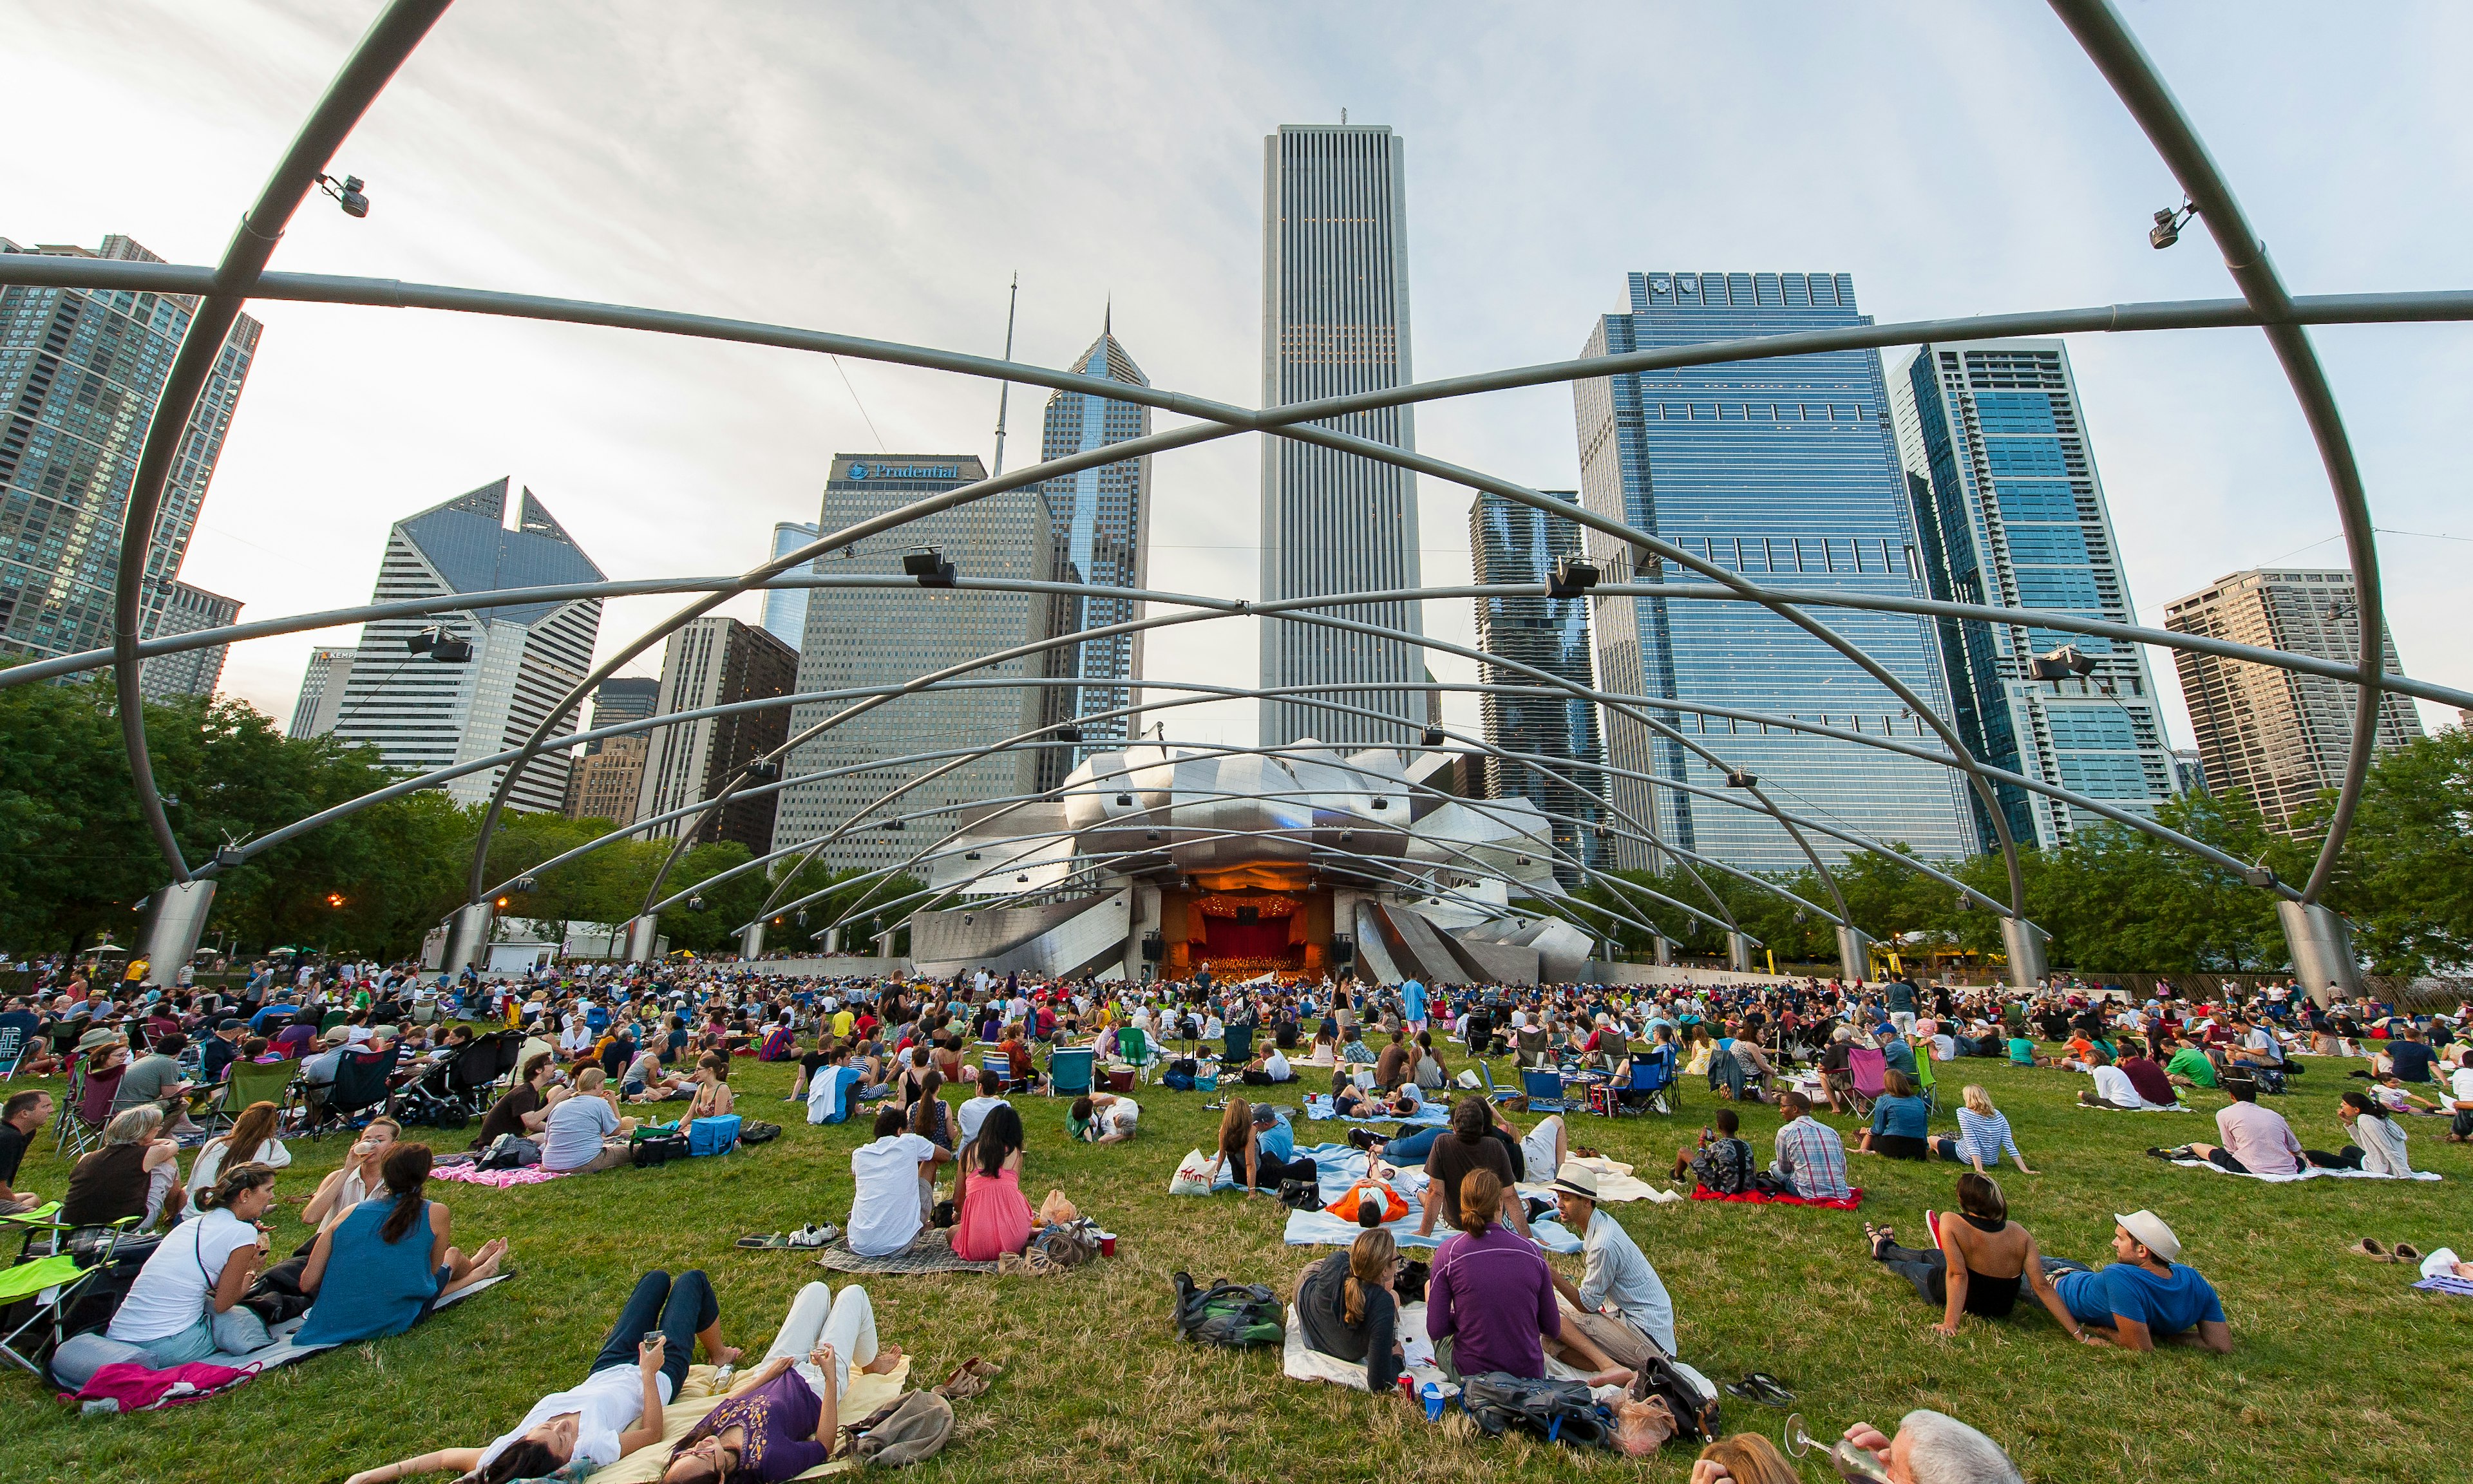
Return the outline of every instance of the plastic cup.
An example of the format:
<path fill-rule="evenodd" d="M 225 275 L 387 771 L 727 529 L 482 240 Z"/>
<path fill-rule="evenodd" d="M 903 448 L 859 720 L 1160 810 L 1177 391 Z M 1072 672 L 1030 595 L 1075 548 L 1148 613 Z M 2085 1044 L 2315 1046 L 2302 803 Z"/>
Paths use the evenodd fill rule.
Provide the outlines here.
<path fill-rule="evenodd" d="M 1116 1238 L 1112 1234 L 1100 1237 L 1099 1249 L 1101 1256 L 1111 1257 L 1116 1256 Z"/>
<path fill-rule="evenodd" d="M 1422 1389 L 1422 1397 L 1429 1422 L 1439 1421 L 1444 1411 L 1446 1400 L 1437 1384 L 1429 1382 Z"/>

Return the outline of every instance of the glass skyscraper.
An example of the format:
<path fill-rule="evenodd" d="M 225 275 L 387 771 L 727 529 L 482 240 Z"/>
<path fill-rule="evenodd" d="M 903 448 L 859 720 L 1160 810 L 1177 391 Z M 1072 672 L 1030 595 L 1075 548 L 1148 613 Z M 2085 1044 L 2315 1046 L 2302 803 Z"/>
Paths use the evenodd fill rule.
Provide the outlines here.
<path fill-rule="evenodd" d="M 2041 339 L 1922 346 L 1893 381 L 1893 414 L 1932 596 L 1944 601 L 2051 610 L 2125 624 L 2137 622 L 2063 342 Z M 1942 653 L 1961 734 L 1977 756 L 1998 767 L 2145 814 L 2175 792 L 2175 777 L 2144 653 L 2136 646 L 2034 627 L 1944 620 L 1939 623 Z M 2100 817 L 2009 784 L 1996 789 L 2009 830 L 2018 842 L 2051 849 Z M 2029 672 L 2031 658 L 2070 644 L 2093 664 L 2086 677 L 2038 682 Z M 1995 843 L 1980 800 L 1970 800 L 1982 846 Z"/>
<path fill-rule="evenodd" d="M 1411 381 L 1403 142 L 1385 126 L 1285 126 L 1265 140 L 1263 406 L 1394 388 Z M 1420 586 L 1418 514 L 1414 476 L 1390 465 L 1276 437 L 1263 439 L 1261 590 L 1264 601 Z M 1415 645 L 1314 626 L 1264 620 L 1260 625 L 1261 685 L 1419 684 L 1427 675 Z M 1270 700 L 1261 705 L 1261 742 L 1277 747 L 1309 735 L 1351 747 L 1411 743 L 1427 719 L 1427 697 L 1410 689 L 1323 691 L 1321 698 L 1400 718 L 1396 724 Z M 1328 426 L 1403 449 L 1415 449 L 1412 409 L 1400 405 L 1331 419 Z M 1422 634 L 1420 605 L 1403 602 L 1334 609 L 1339 616 Z"/>
<path fill-rule="evenodd" d="M 1698 558 L 1769 585 L 1915 597 L 1925 591 L 1876 352 L 1849 351 L 1591 378 L 1573 384 L 1584 505 L 1676 543 Z M 1749 602 L 1604 596 L 1594 601 L 1601 687 L 1704 706 L 1776 715 L 1909 741 L 1938 752 L 1939 740 L 1890 692 L 1837 651 Z M 1780 805 L 1936 858 L 1970 854 L 1978 846 L 1957 775 L 1938 765 L 1855 743 L 1653 705 L 1645 710 L 1753 775 Z M 1866 323 L 1845 274 L 1632 273 L 1629 312 L 1601 316 L 1581 353 L 1592 356 Z M 1737 804 L 1616 779 L 1614 796 L 1634 817 L 1655 820 L 1662 839 L 1745 869 L 1793 871 L 1807 863 L 1777 823 Z M 1815 613 L 1946 715 L 1948 694 L 1929 622 L 1892 614 L 1819 609 Z M 1637 722 L 1607 714 L 1610 763 L 1720 790 L 1725 777 Z M 1593 531 L 1586 539 L 1606 581 L 1698 585 L 1708 580 L 1656 560 L 1635 573 L 1632 549 Z M 1617 851 L 1623 866 L 1667 865 L 1634 845 Z M 1853 849 L 1826 836 L 1807 835 L 1824 860 Z"/>
<path fill-rule="evenodd" d="M 1028 594 L 906 586 L 895 589 L 818 588 L 810 590 L 797 682 L 800 693 L 897 684 L 1024 643 L 1033 626 Z M 991 745 L 1024 730 L 1026 704 L 1019 687 L 993 687 L 904 695 L 848 721 L 792 754 L 789 775 L 885 763 L 783 791 L 774 828 L 775 850 L 815 839 L 861 815 L 877 798 L 940 763 L 892 764 L 889 759 L 928 752 Z M 936 545 L 964 577 L 1036 580 L 1045 577 L 1040 497 L 1028 489 L 1004 491 L 919 520 L 817 561 L 825 570 L 899 574 L 904 553 L 920 545 Z M 940 809 L 939 816 L 907 822 L 904 831 L 882 831 L 872 820 L 839 839 L 819 857 L 828 866 L 873 868 L 899 864 L 957 826 L 962 808 L 1031 787 L 1032 754 L 1009 750 L 977 758 L 905 795 L 884 812 L 903 815 Z M 818 526 L 828 534 L 986 477 L 983 461 L 972 454 L 835 455 L 831 464 Z M 793 736 L 854 703 L 837 702 L 797 706 L 788 729 Z M 971 670 L 962 680 L 1018 681 L 1029 672 L 1020 658 Z"/>
<path fill-rule="evenodd" d="M 128 495 L 142 452 L 151 414 L 196 305 L 187 296 L 11 285 L 0 289 L 0 654 L 54 656 L 106 646 L 112 642 L 113 592 Z M 147 638 L 232 623 L 240 605 L 176 581 L 261 333 L 260 323 L 243 314 L 230 330 L 193 411 L 160 502 L 141 596 L 141 633 Z M 212 692 L 226 652 L 220 647 L 148 659 L 141 667 L 141 687 L 150 697 Z M 96 251 L 74 246 L 25 248 L 0 238 L 0 251 L 152 262 L 161 260 L 126 236 L 112 235 Z"/>
<path fill-rule="evenodd" d="M 762 600 L 761 626 L 795 651 L 803 641 L 806 605 L 810 589 L 801 587 L 766 588 Z M 775 560 L 816 540 L 821 533 L 813 524 L 780 521 L 774 528 L 771 555 Z M 783 576 L 797 575 L 798 569 L 793 568 Z"/>
<path fill-rule="evenodd" d="M 1151 460 L 1147 455 L 1050 479 L 1037 487 L 1048 538 L 1048 580 L 1125 587 L 1145 586 Z M 1078 680 L 1087 683 L 1031 691 L 1025 715 L 1048 727 L 1135 705 L 1139 698 L 1130 682 L 1141 675 L 1141 634 L 1102 636 L 1044 653 L 1033 664 L 1046 678 Z M 1054 460 L 1144 436 L 1151 431 L 1150 408 L 1061 389 L 1050 396 L 1045 409 L 1041 458 Z M 1032 788 L 1055 789 L 1080 761 L 1092 753 L 1117 750 L 1139 729 L 1131 715 L 1081 723 L 1082 744 L 1043 750 L 1035 755 Z M 1042 638 L 1107 627 L 1133 620 L 1139 605 L 1129 600 L 1057 596 L 1032 600 Z M 1112 313 L 1103 322 L 1103 333 L 1070 368 L 1082 374 L 1147 387 L 1147 378 L 1113 335 Z"/>
<path fill-rule="evenodd" d="M 1482 650 L 1594 689 L 1587 600 L 1523 593 L 1476 599 L 1477 643 Z M 1590 770 L 1603 761 L 1597 705 L 1587 700 L 1482 693 L 1480 698 L 1483 736 L 1495 748 L 1559 760 L 1554 770 L 1603 795 L 1603 778 Z M 1475 581 L 1482 585 L 1530 585 L 1547 581 L 1557 559 L 1581 551 L 1581 529 L 1575 523 L 1482 491 L 1470 510 L 1470 537 Z M 1579 864 L 1603 865 L 1607 853 L 1592 827 L 1599 818 L 1598 805 L 1576 788 L 1535 765 L 1488 755 L 1483 760 L 1486 798 L 1525 798 L 1553 816 L 1550 826 L 1557 851 L 1555 874 L 1567 888 L 1578 885 Z M 1483 683 L 1534 686 L 1541 682 L 1522 673 L 1485 664 L 1479 676 Z"/>

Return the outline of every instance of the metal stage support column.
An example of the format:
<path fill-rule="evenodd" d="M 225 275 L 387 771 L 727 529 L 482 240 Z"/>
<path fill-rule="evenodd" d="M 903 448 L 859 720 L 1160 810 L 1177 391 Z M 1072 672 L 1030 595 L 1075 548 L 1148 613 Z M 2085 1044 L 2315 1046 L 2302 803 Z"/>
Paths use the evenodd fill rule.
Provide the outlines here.
<path fill-rule="evenodd" d="M 1839 925 L 1835 930 L 1842 978 L 1850 982 L 1862 983 L 1870 979 L 1869 952 L 1872 940 L 1860 929 L 1849 925 Z"/>
<path fill-rule="evenodd" d="M 190 963 L 201 939 L 217 887 L 213 878 L 195 878 L 160 887 L 153 895 L 140 948 L 149 962 L 144 983 L 166 989 L 176 986 L 180 969 Z"/>
<path fill-rule="evenodd" d="M 1653 960 L 1656 965 L 1662 967 L 1671 967 L 1673 963 L 1673 944 L 1661 934 L 1652 938 Z"/>
<path fill-rule="evenodd" d="M 490 901 L 468 903 L 457 909 L 447 922 L 447 934 L 443 949 L 440 968 L 444 976 L 450 977 L 485 959 L 495 911 Z"/>
<path fill-rule="evenodd" d="M 828 956 L 835 954 L 840 950 L 842 928 L 838 925 L 828 929 L 822 952 Z"/>
<path fill-rule="evenodd" d="M 643 914 L 629 921 L 626 931 L 625 961 L 632 964 L 648 964 L 657 961 L 659 938 L 659 914 Z"/>
<path fill-rule="evenodd" d="M 761 957 L 764 949 L 766 922 L 756 922 L 741 931 L 739 943 L 739 957 L 745 961 L 753 961 Z"/>
<path fill-rule="evenodd" d="M 1738 972 L 1754 972 L 1754 945 L 1751 939 L 1744 933 L 1730 930 L 1727 935 L 1727 950 L 1729 969 Z"/>
<path fill-rule="evenodd" d="M 2325 1007 L 2330 1001 L 2331 986 L 2347 997 L 2360 998 L 2365 989 L 2358 961 L 2352 946 L 2349 923 L 2340 913 L 2324 905 L 2279 899 L 2275 908 L 2291 956 L 2295 978 L 2314 1002 Z"/>
<path fill-rule="evenodd" d="M 2050 972 L 2046 945 L 2050 937 L 2039 926 L 2022 918 L 2005 916 L 2001 921 L 2002 938 L 2009 968 L 2009 982 L 2014 988 L 2039 989 Z"/>

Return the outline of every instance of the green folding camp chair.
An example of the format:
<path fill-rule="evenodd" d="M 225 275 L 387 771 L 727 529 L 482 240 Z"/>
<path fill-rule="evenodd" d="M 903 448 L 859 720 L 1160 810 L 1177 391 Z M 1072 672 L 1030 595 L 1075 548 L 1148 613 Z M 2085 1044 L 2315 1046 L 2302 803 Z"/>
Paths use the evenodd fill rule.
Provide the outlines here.
<path fill-rule="evenodd" d="M 82 1266 L 78 1257 L 64 1255 L 38 1258 L 0 1271 L 0 1311 L 7 1311 L 27 1301 L 34 1303 L 30 1314 L 16 1327 L 0 1335 L 0 1357 L 23 1367 L 40 1380 L 45 1375 L 43 1358 L 62 1341 L 65 1314 L 77 1293 L 100 1275 L 102 1266 Z"/>
<path fill-rule="evenodd" d="M 230 1065 L 215 1115 L 221 1127 L 228 1129 L 247 1108 L 259 1101 L 273 1102 L 289 1114 L 299 1102 L 291 1090 L 300 1074 L 300 1062 L 284 1061 L 261 1065 L 247 1058 Z M 287 1129 L 295 1120 L 288 1116 L 277 1128 Z"/>

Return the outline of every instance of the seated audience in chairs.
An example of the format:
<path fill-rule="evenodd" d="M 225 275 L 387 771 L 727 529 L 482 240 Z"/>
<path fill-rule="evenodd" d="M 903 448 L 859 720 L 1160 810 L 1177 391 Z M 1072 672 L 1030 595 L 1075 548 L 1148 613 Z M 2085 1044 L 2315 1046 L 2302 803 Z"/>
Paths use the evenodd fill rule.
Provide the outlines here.
<path fill-rule="evenodd" d="M 40 1197 L 16 1185 L 24 1153 L 52 1116 L 57 1104 L 51 1094 L 40 1088 L 14 1092 L 0 1109 L 0 1215 L 16 1214 L 35 1209 L 42 1204 Z"/>
<path fill-rule="evenodd" d="M 1848 1057 L 1854 1048 L 1855 1032 L 1850 1026 L 1839 1025 L 1833 1030 L 1819 1062 L 1824 1090 L 1833 1113 L 1847 1113 L 1857 1112 Z"/>
<path fill-rule="evenodd" d="M 1067 1130 L 1068 1138 L 1101 1144 L 1118 1143 L 1131 1139 L 1137 1131 L 1140 1109 L 1133 1099 L 1111 1093 L 1094 1091 L 1076 1098 L 1069 1107 Z"/>
<path fill-rule="evenodd" d="M 629 1137 L 634 1120 L 620 1117 L 601 1068 L 592 1065 L 576 1075 L 574 1092 L 550 1111 L 540 1140 L 542 1151 L 541 1167 L 554 1173 L 605 1171 L 629 1162 L 631 1156 Z"/>
<path fill-rule="evenodd" d="M 1459 1230 L 1436 1251 L 1428 1286 L 1427 1324 L 1442 1371 L 1453 1379 L 1496 1371 L 1526 1379 L 1544 1377 L 1546 1343 L 1551 1341 L 1559 1354 L 1592 1373 L 1591 1385 L 1630 1381 L 1631 1372 L 1619 1369 L 1577 1326 L 1564 1325 L 1551 1271 L 1534 1243 L 1498 1221 L 1507 1200 L 1518 1199 L 1490 1168 L 1472 1169 L 1460 1183 L 1453 1223 Z"/>
<path fill-rule="evenodd" d="M 1395 1387 L 1404 1368 L 1404 1352 L 1398 1337 L 1400 1305 L 1394 1286 L 1402 1266 L 1392 1233 L 1378 1229 L 1361 1232 L 1348 1251 L 1319 1259 L 1299 1278 L 1295 1297 L 1298 1318 L 1309 1350 L 1366 1367 L 1369 1390 L 1381 1396 Z"/>
<path fill-rule="evenodd" d="M 540 1399 L 517 1425 L 484 1448 L 448 1448 L 356 1473 L 347 1484 L 386 1484 L 414 1474 L 445 1472 L 464 1475 L 474 1484 L 542 1478 L 576 1461 L 598 1470 L 660 1440 L 663 1409 L 683 1383 L 698 1342 L 714 1364 L 732 1364 L 742 1352 L 721 1344 L 718 1304 L 707 1275 L 696 1269 L 672 1280 L 658 1269 L 640 1279 L 580 1385 Z M 659 1338 L 642 1338 L 658 1328 Z"/>
<path fill-rule="evenodd" d="M 1885 1072 L 1885 1092 L 1874 1103 L 1870 1126 L 1860 1135 L 1858 1152 L 1909 1160 L 1928 1160 L 1932 1154 L 1928 1143 L 1930 1105 L 1916 1093 L 1914 1081 L 1907 1074 L 1892 1068 Z"/>
<path fill-rule="evenodd" d="M 209 1138 L 199 1150 L 187 1183 L 189 1194 L 182 1219 L 193 1219 L 204 1214 L 198 1199 L 214 1187 L 220 1170 L 227 1161 L 258 1163 L 278 1171 L 291 1165 L 292 1154 L 276 1136 L 281 1112 L 273 1101 L 259 1101 L 246 1108 L 226 1134 Z"/>
<path fill-rule="evenodd" d="M 420 1142 L 391 1145 L 381 1163 L 382 1192 L 359 1204 L 320 1233 L 299 1280 L 300 1289 L 316 1299 L 293 1343 L 303 1346 L 341 1345 L 403 1333 L 450 1294 L 494 1276 L 508 1245 L 502 1237 L 484 1244 L 468 1257 L 452 1244 L 452 1216 L 445 1205 L 422 1198 L 432 1162 L 431 1150 Z"/>
<path fill-rule="evenodd" d="M 1263 1144 L 1261 1127 L 1245 1098 L 1229 1097 L 1208 1183 L 1215 1184 L 1220 1167 L 1227 1167 L 1250 1199 L 1261 1189 L 1278 1190 L 1283 1179 L 1318 1180 L 1320 1168 L 1309 1159 L 1285 1159 Z"/>
<path fill-rule="evenodd" d="M 2023 1284 L 2034 1287 L 2027 1274 L 2042 1272 L 2041 1256 L 2030 1233 L 2008 1219 L 2005 1198 L 1991 1176 L 1970 1171 L 1957 1177 L 1956 1191 L 1959 1211 L 1939 1216 L 1933 1248 L 1916 1249 L 1897 1245 L 1893 1228 L 1865 1225 L 1864 1232 L 1873 1257 L 1910 1281 L 1925 1302 L 1944 1311 L 1934 1329 L 1946 1336 L 1956 1336 L 1963 1313 L 1993 1319 L 2006 1317 L 2014 1307 Z"/>
<path fill-rule="evenodd" d="M 182 1206 L 182 1189 L 179 1181 L 177 1142 L 156 1137 L 163 1124 L 163 1110 L 152 1103 L 115 1114 L 105 1128 L 103 1146 L 81 1158 L 72 1168 L 59 1219 L 69 1226 L 105 1226 L 129 1217 L 139 1217 L 138 1230 L 152 1228 L 159 1216 L 177 1216 Z"/>
<path fill-rule="evenodd" d="M 1430 1235 L 1439 1218 L 1461 1209 L 1461 1185 L 1480 1169 L 1493 1175 L 1501 1206 L 1496 1217 L 1524 1239 L 1530 1234 L 1525 1209 L 1515 1189 L 1518 1178 L 1510 1152 L 1519 1145 L 1497 1132 L 1493 1111 L 1483 1097 L 1470 1093 L 1453 1106 L 1449 1129 L 1432 1138 L 1423 1165 L 1429 1177 L 1418 1235 Z M 1374 1157 L 1389 1157 L 1396 1165 L 1406 1156 L 1392 1152 L 1402 1146 L 1396 1140 Z"/>
<path fill-rule="evenodd" d="M 359 1204 L 383 1189 L 382 1164 L 387 1152 L 402 1135 L 401 1125 L 392 1118 L 377 1118 L 365 1127 L 349 1150 L 342 1166 L 325 1176 L 300 1212 L 304 1222 L 322 1229 L 341 1219 Z"/>
<path fill-rule="evenodd" d="M 1715 1133 L 1705 1127 L 1695 1146 L 1678 1151 L 1670 1177 L 1680 1181 L 1688 1170 L 1697 1185 L 1724 1195 L 1741 1194 L 1756 1188 L 1755 1158 L 1749 1143 L 1739 1137 L 1740 1118 L 1732 1108 L 1720 1108 L 1714 1116 Z"/>
<path fill-rule="evenodd" d="M 1660 1278 L 1619 1220 L 1599 1208 L 1597 1178 L 1587 1166 L 1565 1164 L 1551 1184 L 1562 1226 L 1584 1237 L 1585 1272 L 1577 1286 L 1558 1274 L 1552 1276 L 1553 1288 L 1570 1306 L 1564 1317 L 1566 1328 L 1575 1327 L 1617 1365 L 1637 1370 L 1650 1354 L 1676 1354 L 1673 1304 Z"/>
<path fill-rule="evenodd" d="M 1997 1110 L 1985 1089 L 1979 1085 L 1966 1085 L 1962 1090 L 1962 1103 L 1957 1114 L 1960 1132 L 1957 1137 L 1932 1137 L 1927 1139 L 1933 1153 L 1951 1161 L 1971 1163 L 1977 1173 L 1986 1173 L 1999 1165 L 2003 1153 L 2010 1155 L 2022 1174 L 2035 1174 L 2025 1163 L 2023 1154 L 2017 1146 L 2005 1116 Z"/>
<path fill-rule="evenodd" d="M 1904 1416 L 1894 1439 L 1861 1422 L 1844 1430 L 1845 1439 L 1874 1454 L 1890 1484 L 2021 1484 L 2022 1475 L 1998 1444 L 1975 1428 L 1936 1411 L 1917 1409 Z M 1692 1484 L 1704 1484 L 1696 1472 Z"/>
<path fill-rule="evenodd" d="M 522 1066 L 516 1086 L 494 1104 L 484 1117 L 479 1136 L 472 1147 L 484 1150 L 501 1136 L 510 1134 L 538 1139 L 551 1110 L 570 1094 L 567 1089 L 550 1086 L 557 1066 L 553 1055 L 541 1051 L 532 1056 Z"/>
<path fill-rule="evenodd" d="M 865 1257 L 882 1257 L 901 1252 L 919 1237 L 926 1223 L 921 1196 L 921 1183 L 932 1181 L 932 1165 L 954 1161 L 952 1152 L 909 1130 L 912 1121 L 899 1107 L 879 1109 L 874 1124 L 875 1140 L 851 1153 L 855 1190 L 845 1241 L 852 1252 Z"/>
<path fill-rule="evenodd" d="M 2159 1341 L 2197 1346 L 2228 1354 L 2233 1341 L 2217 1291 L 2196 1270 L 2178 1262 L 2182 1248 L 2171 1228 L 2151 1209 L 2117 1217 L 2113 1247 L 2118 1260 L 2099 1270 L 2060 1259 L 2046 1259 L 2040 1271 L 2029 1269 L 2039 1296 L 2074 1337 L 2089 1343 L 2109 1343 L 2133 1351 L 2151 1351 Z"/>
<path fill-rule="evenodd" d="M 763 1362 L 669 1450 L 661 1484 L 742 1484 L 791 1479 L 828 1461 L 840 1445 L 840 1405 L 853 1367 L 870 1374 L 890 1373 L 903 1358 L 900 1346 L 878 1345 L 872 1303 L 864 1288 L 850 1284 L 836 1296 L 821 1281 L 804 1287 Z"/>
<path fill-rule="evenodd" d="M 1811 1116 L 1811 1103 L 1803 1092 L 1789 1089 L 1779 1092 L 1780 1111 L 1786 1117 L 1775 1137 L 1775 1155 L 1770 1173 L 1788 1184 L 1794 1194 L 1805 1200 L 1843 1200 L 1852 1194 L 1846 1172 L 1845 1152 L 1838 1133 Z"/>
<path fill-rule="evenodd" d="M 226 1169 L 201 1202 L 206 1213 L 199 1220 L 182 1223 L 156 1247 L 100 1339 L 81 1335 L 64 1343 L 53 1360 L 54 1378 L 64 1387 L 79 1389 L 102 1365 L 131 1360 L 156 1371 L 212 1358 L 224 1364 L 271 1343 L 265 1324 L 240 1302 L 263 1266 L 266 1255 L 257 1222 L 273 1202 L 275 1171 L 244 1162 Z M 149 1107 L 132 1113 L 160 1113 Z"/>

